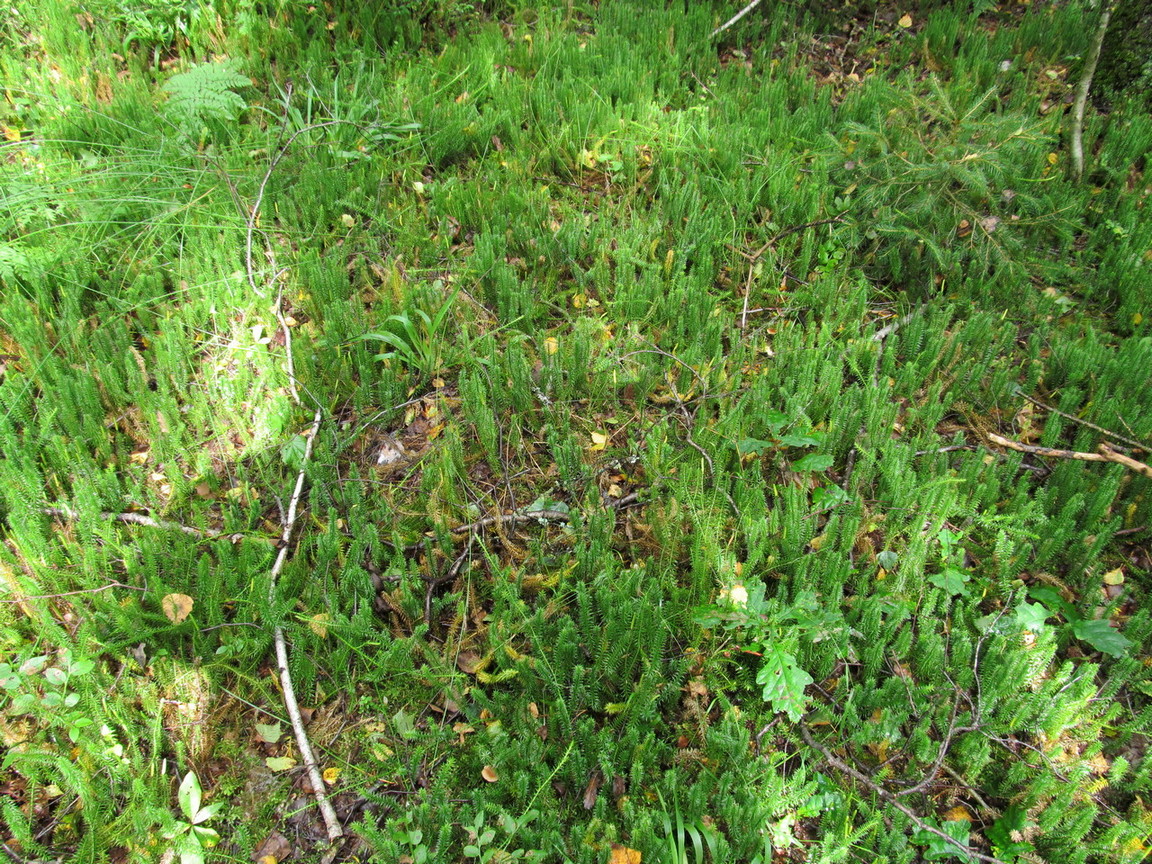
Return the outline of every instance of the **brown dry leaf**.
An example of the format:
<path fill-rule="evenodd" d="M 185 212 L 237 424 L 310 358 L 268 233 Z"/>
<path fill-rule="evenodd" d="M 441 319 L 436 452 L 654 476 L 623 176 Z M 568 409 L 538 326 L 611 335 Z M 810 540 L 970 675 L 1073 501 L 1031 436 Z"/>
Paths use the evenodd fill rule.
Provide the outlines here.
<path fill-rule="evenodd" d="M 293 849 L 291 842 L 282 834 L 278 832 L 273 832 L 258 846 L 254 853 L 253 858 L 258 864 L 276 864 L 285 859 L 292 853 Z"/>
<path fill-rule="evenodd" d="M 476 651 L 464 650 L 457 655 L 456 664 L 461 671 L 467 674 L 474 674 L 482 668 L 482 660 L 480 656 Z"/>
<path fill-rule="evenodd" d="M 628 848 L 619 844 L 613 843 L 608 864 L 641 864 L 642 858 L 642 854 L 640 851 Z"/>
<path fill-rule="evenodd" d="M 194 601 L 188 594 L 172 593 L 165 596 L 162 600 L 161 605 L 163 613 L 173 624 L 180 624 L 185 620 L 193 609 Z"/>
<path fill-rule="evenodd" d="M 489 783 L 497 782 L 499 778 L 498 774 L 495 768 L 490 765 L 485 765 L 482 770 L 481 775 L 484 780 Z"/>
<path fill-rule="evenodd" d="M 603 781 L 603 776 L 597 768 L 592 774 L 586 787 L 583 798 L 583 805 L 586 810 L 591 810 L 594 808 L 600 786 Z"/>

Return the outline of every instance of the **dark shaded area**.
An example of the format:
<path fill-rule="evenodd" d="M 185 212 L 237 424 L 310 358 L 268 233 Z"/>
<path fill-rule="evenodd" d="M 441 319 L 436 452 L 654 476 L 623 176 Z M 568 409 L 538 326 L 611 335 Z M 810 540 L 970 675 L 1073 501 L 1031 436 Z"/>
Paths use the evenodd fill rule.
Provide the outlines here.
<path fill-rule="evenodd" d="M 1100 98 L 1111 103 L 1122 96 L 1139 100 L 1142 109 L 1152 108 L 1152 0 L 1124 0 L 1114 12 L 1104 43 L 1096 75 L 1096 88 Z"/>

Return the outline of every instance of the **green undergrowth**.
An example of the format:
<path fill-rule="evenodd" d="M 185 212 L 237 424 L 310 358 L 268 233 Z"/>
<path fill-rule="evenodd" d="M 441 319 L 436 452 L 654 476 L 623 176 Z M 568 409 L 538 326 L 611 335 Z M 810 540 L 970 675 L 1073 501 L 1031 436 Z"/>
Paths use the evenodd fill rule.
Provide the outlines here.
<path fill-rule="evenodd" d="M 916 861 L 1103 862 L 1144 860 L 1152 828 L 1148 646 L 1152 451 L 1152 231 L 1146 171 L 1152 120 L 1137 100 L 1086 118 L 1086 182 L 1069 181 L 1068 107 L 1089 38 L 1087 4 L 919 4 L 891 15 L 771 4 L 713 39 L 733 3 L 330 4 L 19 1 L 0 16 L 0 173 L 0 839 L 15 860 L 321 860 L 325 833 L 285 710 L 272 639 L 279 627 L 329 795 L 348 835 L 335 860 L 627 862 Z M 299 471 L 306 478 L 284 572 L 270 581 Z M 1010 450 L 996 439 L 1089 455 L 1111 443 L 1110 462 Z M 306 461 L 311 416 L 322 420 Z"/>

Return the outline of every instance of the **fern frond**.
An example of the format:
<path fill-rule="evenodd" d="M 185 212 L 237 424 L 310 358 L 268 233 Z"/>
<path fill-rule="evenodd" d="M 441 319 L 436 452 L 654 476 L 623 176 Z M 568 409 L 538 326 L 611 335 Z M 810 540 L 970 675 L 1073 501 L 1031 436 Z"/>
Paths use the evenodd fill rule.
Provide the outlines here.
<path fill-rule="evenodd" d="M 174 120 L 180 124 L 209 119 L 232 121 L 247 107 L 247 103 L 235 90 L 251 86 L 251 80 L 223 63 L 206 63 L 173 76 L 163 87 L 168 96 L 167 109 Z"/>

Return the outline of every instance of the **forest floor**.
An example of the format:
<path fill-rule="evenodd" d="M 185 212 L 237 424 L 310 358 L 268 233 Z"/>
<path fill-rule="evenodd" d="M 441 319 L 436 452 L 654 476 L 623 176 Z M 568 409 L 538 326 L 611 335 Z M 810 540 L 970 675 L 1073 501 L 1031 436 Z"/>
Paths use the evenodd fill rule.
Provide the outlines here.
<path fill-rule="evenodd" d="M 1152 833 L 1152 609 L 1152 207 L 1152 115 L 1119 93 L 1086 114 L 1084 178 L 1074 178 L 1069 146 L 1074 100 L 1096 14 L 1086 3 L 925 4 L 823 16 L 787 3 L 765 4 L 718 34 L 732 3 L 473 4 L 448 0 L 388 4 L 22 0 L 0 14 L 0 557 L 0 842 L 13 862 L 105 861 L 686 862 L 1141 862 Z"/>

